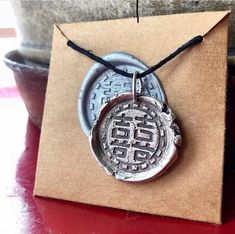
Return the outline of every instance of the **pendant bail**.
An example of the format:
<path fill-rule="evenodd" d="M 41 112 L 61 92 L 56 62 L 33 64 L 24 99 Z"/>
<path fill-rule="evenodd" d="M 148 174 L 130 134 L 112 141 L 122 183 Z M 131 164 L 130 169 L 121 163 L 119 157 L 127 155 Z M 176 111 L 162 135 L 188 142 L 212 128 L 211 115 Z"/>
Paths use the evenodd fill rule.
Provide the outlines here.
<path fill-rule="evenodd" d="M 136 102 L 137 100 L 137 89 L 136 91 L 137 81 L 136 83 L 138 71 L 135 71 L 133 74 L 132 90 L 133 96 L 133 101 Z M 141 80 L 140 83 L 141 85 Z"/>

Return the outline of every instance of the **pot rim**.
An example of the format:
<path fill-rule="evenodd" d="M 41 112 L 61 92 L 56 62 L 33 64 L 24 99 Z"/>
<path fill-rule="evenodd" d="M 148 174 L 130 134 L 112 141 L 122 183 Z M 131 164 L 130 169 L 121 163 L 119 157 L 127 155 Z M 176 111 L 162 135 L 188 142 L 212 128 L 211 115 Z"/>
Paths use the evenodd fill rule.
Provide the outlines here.
<path fill-rule="evenodd" d="M 14 71 L 19 71 L 19 69 L 23 70 L 21 69 L 27 70 L 31 72 L 38 72 L 48 74 L 49 68 L 49 64 L 44 64 L 31 61 L 27 59 L 21 54 L 20 53 L 18 49 L 14 49 L 16 50 L 12 50 L 6 53 L 3 58 L 3 61 L 6 65 L 8 67 Z M 27 65 L 26 61 L 30 62 Z"/>

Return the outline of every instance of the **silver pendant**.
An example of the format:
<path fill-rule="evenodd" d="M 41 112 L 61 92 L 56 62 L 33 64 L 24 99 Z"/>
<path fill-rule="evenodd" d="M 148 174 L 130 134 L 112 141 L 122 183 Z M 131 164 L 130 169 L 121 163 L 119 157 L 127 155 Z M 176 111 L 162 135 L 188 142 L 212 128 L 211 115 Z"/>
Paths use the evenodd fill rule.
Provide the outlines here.
<path fill-rule="evenodd" d="M 92 129 L 90 137 L 90 143 L 92 151 L 95 157 L 108 174 L 114 176 L 120 180 L 132 182 L 138 182 L 150 180 L 162 174 L 166 171 L 169 166 L 174 162 L 177 157 L 177 147 L 181 145 L 181 135 L 178 127 L 174 121 L 175 116 L 167 104 L 151 97 L 139 96 L 136 95 L 136 72 L 133 78 L 133 93 L 129 93 L 121 94 L 113 98 L 102 107 L 96 124 Z"/>
<path fill-rule="evenodd" d="M 78 102 L 78 113 L 81 126 L 85 134 L 89 135 L 91 128 L 95 125 L 102 105 L 118 94 L 128 92 L 132 92 L 132 79 L 117 74 L 111 70 L 101 64 L 97 63 L 92 66 L 85 78 L 81 87 Z M 114 65 L 118 68 L 126 71 L 130 73 L 134 73 L 134 71 L 142 72 L 148 69 L 146 65 L 138 59 L 131 55 L 125 53 L 116 52 L 107 55 L 103 58 Z M 165 94 L 160 81 L 154 74 L 150 74 L 142 79 L 141 95 L 152 97 L 166 103 L 167 102 Z M 140 94 L 140 83 L 137 82 L 137 90 Z"/>

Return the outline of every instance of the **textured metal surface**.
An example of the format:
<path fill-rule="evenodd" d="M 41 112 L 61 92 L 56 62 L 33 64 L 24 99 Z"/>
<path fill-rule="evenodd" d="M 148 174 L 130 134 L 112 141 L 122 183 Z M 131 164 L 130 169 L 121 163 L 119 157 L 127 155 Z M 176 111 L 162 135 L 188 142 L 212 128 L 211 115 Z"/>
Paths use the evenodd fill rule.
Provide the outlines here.
<path fill-rule="evenodd" d="M 140 96 L 137 101 L 133 101 L 133 94 L 123 94 L 114 98 L 102 108 L 97 123 L 91 132 L 90 142 L 93 153 L 98 161 L 108 174 L 115 176 L 118 179 L 131 182 L 136 182 L 149 180 L 163 173 L 177 157 L 177 148 L 181 143 L 181 137 L 180 132 L 177 126 L 174 122 L 175 116 L 167 105 L 153 98 Z"/>
<path fill-rule="evenodd" d="M 100 64 L 96 63 L 91 68 L 85 78 L 80 90 L 79 98 L 78 103 L 78 113 L 81 125 L 84 131 L 88 135 L 91 129 L 94 125 L 98 117 L 101 105 L 102 105 L 110 100 L 110 98 L 118 94 L 132 91 L 132 79 L 122 76 L 117 74 L 111 70 Z M 142 72 L 146 70 L 147 66 L 142 62 L 133 56 L 125 53 L 115 52 L 117 53 L 112 53 L 105 56 L 104 59 L 110 62 L 114 65 L 120 69 L 126 70 L 130 73 L 134 73 L 135 71 Z M 150 74 L 142 79 L 142 95 L 151 97 L 156 98 L 164 102 L 167 102 L 165 93 L 159 80 L 154 74 Z M 140 92 L 140 85 L 137 79 L 137 92 Z"/>

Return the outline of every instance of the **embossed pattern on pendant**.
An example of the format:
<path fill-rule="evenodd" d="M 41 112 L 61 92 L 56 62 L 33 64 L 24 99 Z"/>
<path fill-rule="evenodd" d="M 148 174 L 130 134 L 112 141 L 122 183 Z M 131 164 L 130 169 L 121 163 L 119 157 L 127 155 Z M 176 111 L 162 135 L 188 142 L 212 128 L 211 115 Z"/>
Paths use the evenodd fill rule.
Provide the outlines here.
<path fill-rule="evenodd" d="M 128 172 L 139 172 L 150 169 L 152 167 L 158 162 L 162 153 L 165 149 L 165 144 L 167 136 L 164 127 L 160 118 L 154 110 L 148 106 L 141 104 L 139 105 L 131 101 L 130 103 L 124 103 L 120 104 L 116 107 L 114 112 L 109 113 L 107 120 L 102 126 L 101 136 L 103 144 L 103 149 L 108 157 L 107 162 L 113 164 L 112 166 L 118 170 L 122 170 Z"/>

